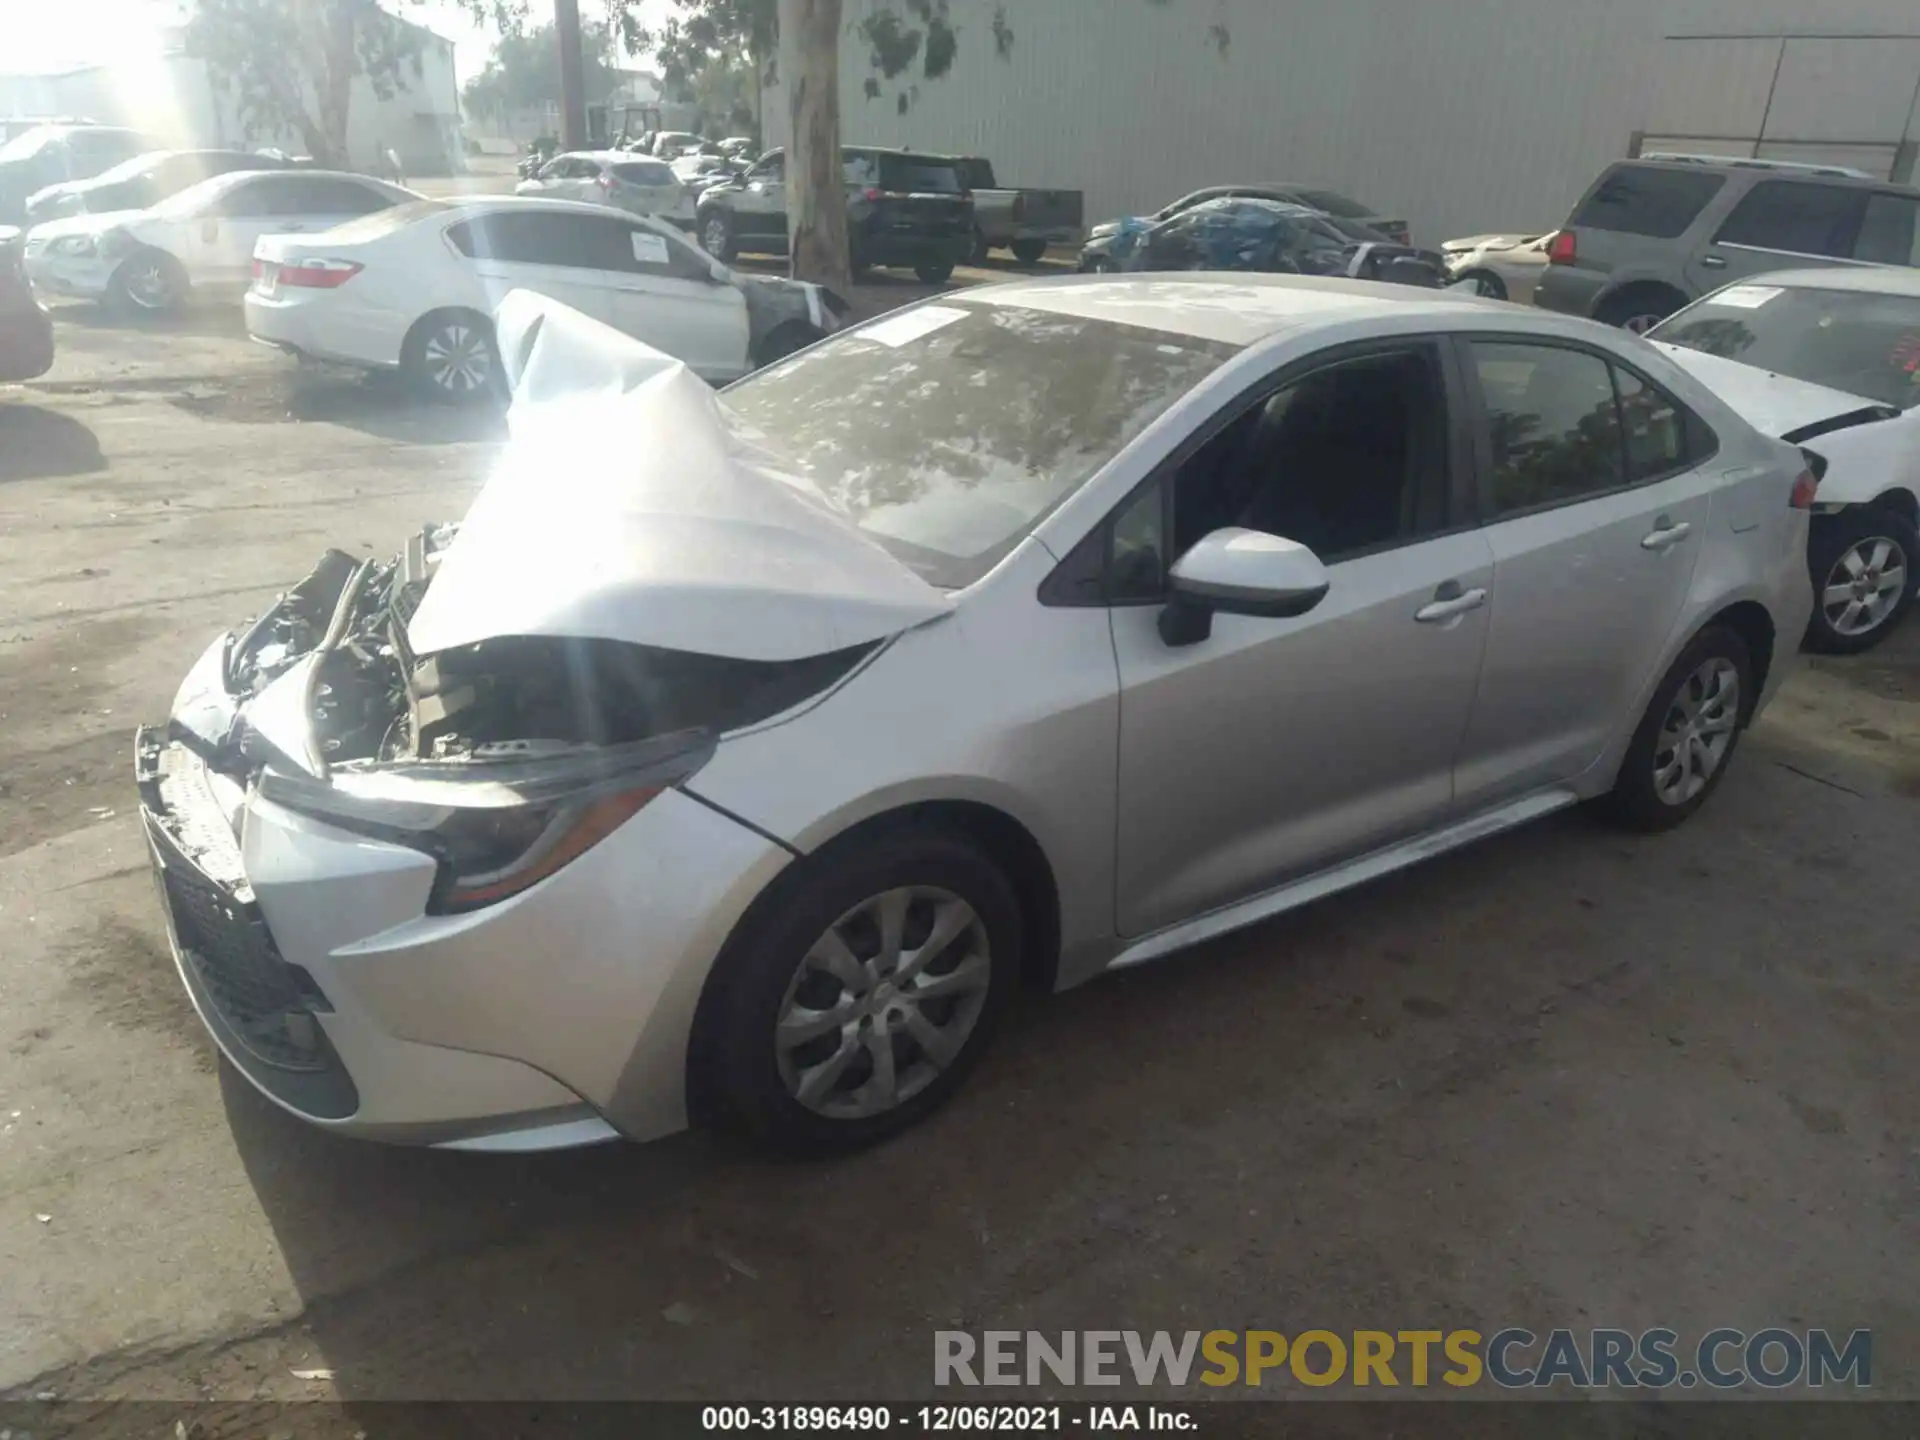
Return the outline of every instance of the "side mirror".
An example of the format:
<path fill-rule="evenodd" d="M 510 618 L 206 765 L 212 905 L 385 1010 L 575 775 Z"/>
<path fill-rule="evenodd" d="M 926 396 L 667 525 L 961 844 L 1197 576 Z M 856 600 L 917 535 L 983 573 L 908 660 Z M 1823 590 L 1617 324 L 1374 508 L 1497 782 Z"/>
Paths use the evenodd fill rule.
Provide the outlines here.
<path fill-rule="evenodd" d="M 1170 573 L 1171 598 L 1159 618 L 1160 635 L 1170 647 L 1193 644 L 1210 637 L 1212 615 L 1217 612 L 1276 618 L 1296 617 L 1314 609 L 1331 589 L 1323 562 L 1306 546 L 1272 534 L 1235 527 L 1216 530 L 1199 541 L 1174 564 Z"/>

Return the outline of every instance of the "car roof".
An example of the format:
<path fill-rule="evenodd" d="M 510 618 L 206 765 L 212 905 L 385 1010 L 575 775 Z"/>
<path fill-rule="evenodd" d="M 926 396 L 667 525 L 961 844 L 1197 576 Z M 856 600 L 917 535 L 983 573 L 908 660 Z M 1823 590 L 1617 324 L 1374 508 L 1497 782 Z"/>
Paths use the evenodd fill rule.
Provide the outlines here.
<path fill-rule="evenodd" d="M 1374 316 L 1400 318 L 1426 316 L 1438 323 L 1457 320 L 1465 308 L 1484 312 L 1497 305 L 1465 293 L 1342 279 L 1271 274 L 1181 272 L 1162 274 L 1068 276 L 977 287 L 943 298 L 1015 306 L 1179 334 L 1248 347 L 1284 331 Z"/>
<path fill-rule="evenodd" d="M 1810 268 L 1763 273 L 1743 278 L 1738 284 L 1742 286 L 1764 286 L 1790 288 L 1812 288 L 1916 298 L 1920 298 L 1920 271 L 1905 267 L 1864 265 L 1827 268 Z"/>
<path fill-rule="evenodd" d="M 1626 158 L 1612 162 L 1599 173 L 1601 178 L 1627 167 L 1648 168 L 1671 172 L 1687 172 L 1717 174 L 1727 177 L 1750 176 L 1756 181 L 1773 180 L 1816 182 L 1820 184 L 1891 191 L 1909 195 L 1920 195 L 1915 187 L 1877 178 L 1866 172 L 1847 167 L 1740 157 L 1690 156 L 1660 152 L 1652 155 Z"/>
<path fill-rule="evenodd" d="M 667 163 L 659 157 L 640 152 L 609 149 L 562 152 L 553 158 L 583 158 L 602 163 L 647 163 L 658 164 Z"/>
<path fill-rule="evenodd" d="M 599 215 L 614 215 L 622 219 L 660 225 L 656 217 L 641 215 L 597 203 L 546 196 L 501 194 L 438 198 L 431 203 L 449 214 L 470 215 L 510 210 L 545 211 Z"/>

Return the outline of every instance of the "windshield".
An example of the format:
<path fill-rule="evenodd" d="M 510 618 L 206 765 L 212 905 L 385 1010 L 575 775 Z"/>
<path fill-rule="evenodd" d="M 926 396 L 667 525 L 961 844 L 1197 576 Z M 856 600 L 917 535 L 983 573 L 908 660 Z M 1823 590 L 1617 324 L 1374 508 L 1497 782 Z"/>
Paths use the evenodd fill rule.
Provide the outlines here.
<path fill-rule="evenodd" d="M 1729 287 L 1692 305 L 1650 332 L 1649 338 L 1689 348 L 1906 409 L 1920 403 L 1920 298 L 1887 294 L 1753 284 Z"/>
<path fill-rule="evenodd" d="M 1237 347 L 1158 331 L 1007 305 L 943 303 L 900 311 L 822 344 L 728 388 L 723 399 L 752 439 L 802 470 L 865 531 L 934 584 L 955 589 L 982 576 L 1050 510 L 1079 487 L 1176 400 L 1235 353 Z"/>
<path fill-rule="evenodd" d="M 164 151 L 155 151 L 141 154 L 108 169 L 93 178 L 93 183 L 109 185 L 139 178 L 162 163 L 174 152 Z"/>
<path fill-rule="evenodd" d="M 42 126 L 29 129 L 0 147 L 0 163 L 27 158 L 37 154 L 42 147 L 52 142 L 59 133 L 56 127 Z"/>

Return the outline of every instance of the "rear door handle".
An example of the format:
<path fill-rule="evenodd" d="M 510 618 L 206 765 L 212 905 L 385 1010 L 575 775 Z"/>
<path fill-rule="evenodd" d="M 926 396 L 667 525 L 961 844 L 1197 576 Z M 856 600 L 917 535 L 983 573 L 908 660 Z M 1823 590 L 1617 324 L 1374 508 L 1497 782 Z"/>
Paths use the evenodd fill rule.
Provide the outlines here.
<path fill-rule="evenodd" d="M 1640 543 L 1643 549 L 1657 552 L 1664 551 L 1684 541 L 1690 534 L 1691 528 L 1689 522 L 1671 523 L 1663 515 L 1653 531 L 1644 537 Z"/>
<path fill-rule="evenodd" d="M 1449 581 L 1438 588 L 1432 601 L 1416 612 L 1415 621 L 1425 624 L 1440 623 L 1484 606 L 1488 592 L 1483 588 L 1462 590 L 1457 582 Z"/>

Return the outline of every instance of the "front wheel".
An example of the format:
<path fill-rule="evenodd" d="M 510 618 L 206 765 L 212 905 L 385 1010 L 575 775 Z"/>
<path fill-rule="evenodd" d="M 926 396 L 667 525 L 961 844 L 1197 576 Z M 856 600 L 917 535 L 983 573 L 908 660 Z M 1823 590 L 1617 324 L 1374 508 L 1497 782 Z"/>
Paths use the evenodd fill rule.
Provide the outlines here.
<path fill-rule="evenodd" d="M 167 314 L 179 309 L 185 302 L 190 286 L 190 280 L 183 266 L 172 256 L 161 251 L 148 249 L 139 251 L 125 260 L 115 272 L 110 283 L 110 293 L 115 303 L 125 309 L 152 314 Z"/>
<path fill-rule="evenodd" d="M 952 262 L 940 264 L 923 264 L 915 267 L 914 273 L 925 285 L 942 285 L 948 282 L 955 268 Z"/>
<path fill-rule="evenodd" d="M 769 1147 L 796 1153 L 827 1153 L 872 1143 L 915 1123 L 953 1094 L 984 1050 L 1019 974 L 1021 929 L 1017 898 L 1004 873 L 969 842 L 942 829 L 917 827 L 850 841 L 802 861 L 743 923 L 716 966 L 701 1007 L 695 1047 L 696 1086 L 708 1115 L 744 1129 Z"/>
<path fill-rule="evenodd" d="M 1703 805 L 1723 778 L 1754 704 L 1752 656 L 1743 638 L 1731 628 L 1715 625 L 1698 634 L 1664 675 L 1627 748 L 1612 791 L 1595 803 L 1604 816 L 1629 829 L 1659 832 L 1679 825 Z"/>
<path fill-rule="evenodd" d="M 731 263 L 737 258 L 738 250 L 729 216 L 723 211 L 715 209 L 699 220 L 701 244 L 708 254 L 725 263 Z"/>
<path fill-rule="evenodd" d="M 1815 600 L 1805 640 L 1809 649 L 1838 654 L 1860 653 L 1876 645 L 1890 634 L 1911 602 L 1914 592 L 1914 559 L 1920 552 L 1920 536 L 1913 522 L 1897 512 L 1877 505 L 1857 505 L 1814 519 L 1808 547 L 1808 559 Z"/>

